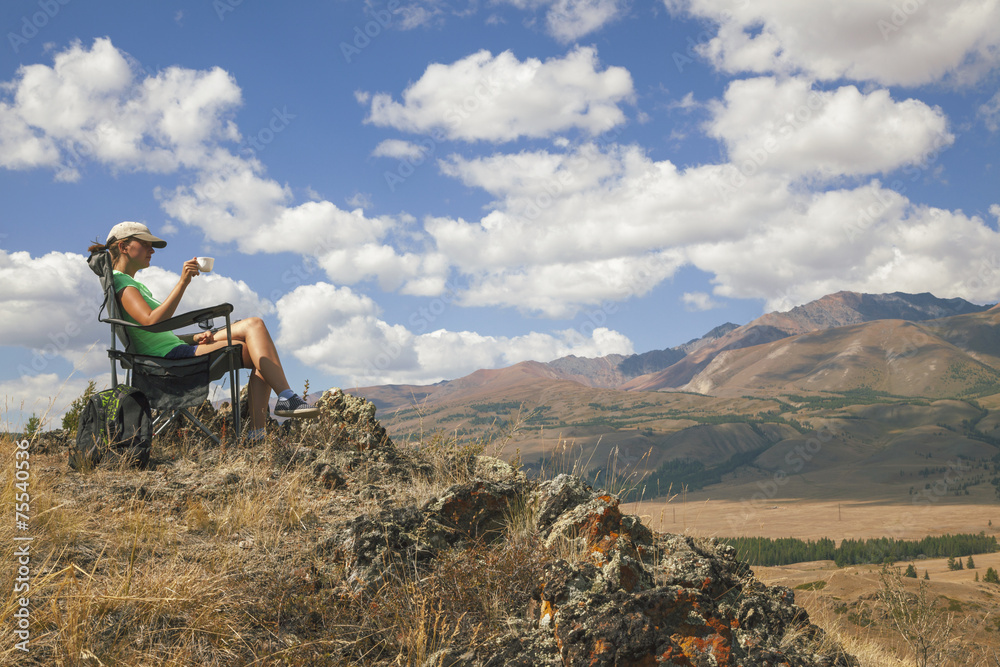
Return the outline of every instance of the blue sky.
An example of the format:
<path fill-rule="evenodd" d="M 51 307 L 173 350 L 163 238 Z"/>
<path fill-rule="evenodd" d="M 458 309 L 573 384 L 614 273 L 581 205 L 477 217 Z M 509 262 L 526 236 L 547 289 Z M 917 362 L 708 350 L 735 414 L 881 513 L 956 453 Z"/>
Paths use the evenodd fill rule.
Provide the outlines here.
<path fill-rule="evenodd" d="M 0 285 L 0 385 L 7 424 L 15 429 L 31 414 L 48 413 L 51 427 L 90 378 L 106 385 L 108 330 L 95 321 L 98 285 L 84 263 L 86 246 L 122 220 L 140 220 L 170 243 L 138 277 L 165 296 L 190 256 L 215 255 L 217 270 L 192 282 L 183 307 L 232 301 L 239 316 L 262 315 L 276 338 L 293 387 L 350 387 L 393 382 L 426 384 L 520 361 L 649 351 L 681 344 L 726 321 L 740 323 L 841 290 L 925 292 L 990 304 L 998 301 L 998 174 L 1000 7 L 995 0 L 931 1 L 829 0 L 571 0 L 252 2 L 229 0 L 144 3 L 37 0 L 0 5 Z"/>

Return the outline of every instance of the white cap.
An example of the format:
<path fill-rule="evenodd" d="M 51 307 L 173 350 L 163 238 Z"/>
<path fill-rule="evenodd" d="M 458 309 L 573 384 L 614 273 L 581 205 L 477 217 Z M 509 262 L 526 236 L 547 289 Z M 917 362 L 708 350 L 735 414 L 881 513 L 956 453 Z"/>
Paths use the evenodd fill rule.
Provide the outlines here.
<path fill-rule="evenodd" d="M 153 235 L 147 226 L 138 222 L 124 221 L 114 226 L 110 231 L 105 245 L 111 245 L 113 241 L 129 238 L 135 238 L 145 241 L 150 242 L 154 248 L 164 248 L 167 244 L 167 242 Z"/>

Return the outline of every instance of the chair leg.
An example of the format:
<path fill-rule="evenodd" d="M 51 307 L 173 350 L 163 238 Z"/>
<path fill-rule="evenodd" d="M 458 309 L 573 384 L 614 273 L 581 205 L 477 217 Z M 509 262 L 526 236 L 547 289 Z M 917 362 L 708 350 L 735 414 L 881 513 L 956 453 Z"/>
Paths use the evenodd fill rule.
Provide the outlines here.
<path fill-rule="evenodd" d="M 178 410 L 162 410 L 153 421 L 154 436 L 158 436 L 173 422 L 181 417 Z"/>

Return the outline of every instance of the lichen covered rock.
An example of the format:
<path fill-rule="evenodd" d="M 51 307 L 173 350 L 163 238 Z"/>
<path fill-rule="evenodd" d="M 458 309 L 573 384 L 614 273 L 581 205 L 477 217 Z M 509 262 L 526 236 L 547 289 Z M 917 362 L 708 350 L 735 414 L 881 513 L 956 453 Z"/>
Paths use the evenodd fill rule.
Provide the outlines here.
<path fill-rule="evenodd" d="M 366 399 L 347 394 L 337 387 L 324 392 L 315 405 L 320 408 L 320 416 L 316 419 L 296 421 L 296 431 L 303 443 L 321 445 L 328 448 L 361 450 L 394 447 L 385 429 L 375 417 L 376 406 Z"/>
<path fill-rule="evenodd" d="M 473 648 L 446 647 L 434 654 L 432 664 L 480 666 L 511 665 L 659 665 L 677 667 L 729 666 L 856 667 L 855 659 L 823 648 L 823 631 L 810 623 L 807 613 L 796 605 L 790 589 L 763 585 L 728 545 L 676 535 L 655 535 L 636 517 L 621 513 L 618 497 L 594 491 L 579 479 L 566 475 L 541 483 L 514 478 L 503 481 L 478 480 L 455 486 L 418 509 L 412 507 L 353 520 L 327 545 L 325 551 L 345 560 L 352 583 L 381 582 L 396 562 L 428 566 L 444 548 L 505 538 L 515 520 L 527 517 L 543 548 L 538 557 L 549 559 L 526 608 L 508 623 L 507 632 Z"/>

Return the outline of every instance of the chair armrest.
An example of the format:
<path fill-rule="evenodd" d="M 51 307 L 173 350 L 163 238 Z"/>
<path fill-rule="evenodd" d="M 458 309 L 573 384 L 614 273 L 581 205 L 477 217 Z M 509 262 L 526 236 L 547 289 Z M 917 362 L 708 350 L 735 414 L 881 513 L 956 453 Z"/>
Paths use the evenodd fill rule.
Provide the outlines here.
<path fill-rule="evenodd" d="M 100 321 L 117 325 L 125 326 L 155 333 L 176 330 L 203 320 L 229 315 L 235 309 L 229 302 L 218 305 L 184 313 L 152 325 L 140 325 L 115 318 L 107 318 Z"/>

